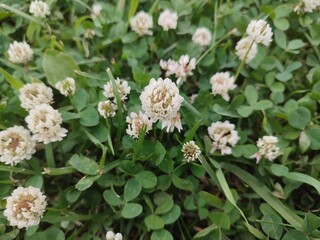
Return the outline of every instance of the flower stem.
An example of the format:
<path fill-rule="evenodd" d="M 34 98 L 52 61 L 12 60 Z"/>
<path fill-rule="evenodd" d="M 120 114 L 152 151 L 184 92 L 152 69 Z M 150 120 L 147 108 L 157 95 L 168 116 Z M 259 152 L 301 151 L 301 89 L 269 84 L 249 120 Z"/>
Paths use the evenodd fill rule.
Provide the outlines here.
<path fill-rule="evenodd" d="M 56 164 L 55 163 L 53 152 L 52 144 L 50 143 L 46 145 L 45 148 L 45 155 L 47 163 L 47 166 L 53 168 L 55 168 Z"/>

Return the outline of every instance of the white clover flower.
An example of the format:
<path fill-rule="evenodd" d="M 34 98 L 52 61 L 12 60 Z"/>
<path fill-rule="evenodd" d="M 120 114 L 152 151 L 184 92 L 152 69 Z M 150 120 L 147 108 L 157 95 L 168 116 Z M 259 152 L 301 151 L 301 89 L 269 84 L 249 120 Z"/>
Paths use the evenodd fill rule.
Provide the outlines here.
<path fill-rule="evenodd" d="M 211 153 L 215 152 L 216 150 L 220 150 L 222 155 L 230 155 L 232 152 L 232 147 L 236 145 L 240 138 L 239 139 L 238 133 L 235 129 L 235 125 L 230 123 L 231 122 L 227 121 L 222 122 L 218 121 L 211 124 L 211 125 L 208 129 L 208 131 L 209 135 L 213 142 L 212 141 L 212 146 Z"/>
<path fill-rule="evenodd" d="M 211 77 L 210 82 L 212 86 L 212 93 L 214 96 L 217 95 L 217 94 L 223 96 L 221 97 L 227 101 L 231 100 L 230 99 L 230 95 L 229 97 L 228 91 L 233 90 L 238 86 L 234 84 L 234 77 L 230 76 L 230 73 L 228 72 L 219 72 L 217 73 Z"/>
<path fill-rule="evenodd" d="M 158 20 L 158 24 L 162 27 L 164 31 L 168 31 L 170 29 L 176 29 L 177 25 L 178 16 L 176 12 L 172 12 L 168 10 L 164 10 L 164 11 L 160 13 Z"/>
<path fill-rule="evenodd" d="M 103 102 L 99 102 L 98 107 L 98 111 L 101 116 L 105 118 L 110 118 L 115 116 L 117 108 L 117 105 L 110 101 L 111 100 L 107 100 Z"/>
<path fill-rule="evenodd" d="M 144 89 L 140 96 L 140 99 L 142 103 L 142 108 L 151 119 L 154 123 L 158 120 L 163 120 L 170 119 L 176 116 L 180 108 L 182 101 L 183 103 L 183 98 L 180 96 L 179 91 L 175 83 L 172 82 L 171 79 L 167 78 L 164 80 L 161 78 L 155 81 L 154 77 Z"/>
<path fill-rule="evenodd" d="M 129 116 L 126 117 L 126 121 L 128 124 L 128 128 L 126 129 L 126 133 L 133 138 L 138 138 L 141 131 L 142 131 L 143 127 L 145 127 L 146 131 L 146 133 L 150 130 L 152 129 L 152 125 L 153 123 L 145 113 L 139 112 L 139 116 L 137 113 L 133 112 L 131 112 Z"/>
<path fill-rule="evenodd" d="M 127 81 L 118 78 L 115 80 L 116 86 L 116 87 L 118 90 L 119 95 L 121 100 L 124 101 L 127 99 L 127 95 L 129 94 L 131 89 Z M 114 98 L 114 102 L 116 102 L 115 96 L 113 90 L 112 84 L 110 80 L 108 83 L 104 85 L 104 93 L 102 94 L 108 98 Z"/>
<path fill-rule="evenodd" d="M 266 46 L 269 46 L 272 39 L 273 33 L 271 28 L 268 23 L 264 20 L 260 19 L 261 20 L 252 20 L 247 27 L 246 31 L 249 37 L 258 44 L 259 43 L 261 43 Z"/>
<path fill-rule="evenodd" d="M 194 160 L 199 159 L 201 152 L 200 148 L 196 145 L 194 141 L 190 141 L 183 144 L 182 150 L 184 157 L 187 161 L 187 162 L 196 161 Z"/>
<path fill-rule="evenodd" d="M 236 46 L 236 54 L 239 58 L 240 60 L 244 60 L 245 58 L 246 63 L 248 63 L 252 61 L 256 56 L 257 52 L 257 44 L 249 37 L 245 37 L 247 38 L 244 38 L 239 41 L 238 42 Z"/>
<path fill-rule="evenodd" d="M 21 103 L 21 107 L 27 110 L 29 110 L 41 104 L 51 104 L 53 101 L 53 93 L 51 88 L 42 83 L 28 83 L 23 86 L 23 87 L 19 89 L 20 94 L 19 97 Z"/>
<path fill-rule="evenodd" d="M 31 60 L 33 55 L 33 51 L 28 43 L 24 42 L 19 42 L 15 41 L 9 45 L 9 48 L 7 52 L 9 56 L 9 61 L 13 62 L 14 63 L 21 64 L 21 63 L 25 64 Z"/>
<path fill-rule="evenodd" d="M 34 135 L 32 137 L 33 140 L 47 144 L 51 142 L 61 141 L 66 135 L 67 129 L 61 127 L 62 121 L 61 114 L 57 110 L 53 109 L 50 105 L 46 104 L 41 104 L 31 109 L 28 115 L 25 120 L 30 130 Z"/>
<path fill-rule="evenodd" d="M 0 132 L 0 162 L 4 162 L 6 164 L 11 165 L 15 165 L 20 162 L 24 160 L 29 160 L 36 151 L 35 149 L 36 143 L 32 140 L 30 131 L 21 126 L 15 126 Z"/>
<path fill-rule="evenodd" d="M 34 15 L 33 16 L 41 18 L 45 18 L 50 15 L 50 10 L 48 4 L 45 2 L 37 0 L 36 0 L 32 2 L 31 3 L 29 7 L 29 12 Z"/>
<path fill-rule="evenodd" d="M 147 13 L 143 11 L 139 11 L 134 17 L 130 19 L 130 25 L 133 31 L 137 33 L 140 36 L 147 35 L 151 35 L 153 34 L 151 30 L 150 30 L 153 26 L 153 21 L 152 16 Z"/>
<path fill-rule="evenodd" d="M 92 29 L 86 29 L 84 33 L 84 37 L 87 39 L 92 39 L 95 35 L 96 34 L 94 30 Z"/>
<path fill-rule="evenodd" d="M 91 17 L 95 19 L 96 18 L 100 17 L 102 9 L 102 5 L 99 3 L 94 3 L 92 6 L 92 10 Z"/>
<path fill-rule="evenodd" d="M 180 85 L 185 81 L 186 77 L 189 76 L 193 75 L 192 70 L 196 69 L 196 59 L 194 58 L 190 59 L 189 55 L 182 55 L 179 60 L 178 62 L 170 59 L 166 60 L 168 61 L 160 60 L 160 67 L 164 70 L 166 71 L 166 76 L 169 76 L 174 74 L 177 78 L 177 84 Z"/>
<path fill-rule="evenodd" d="M 195 43 L 200 45 L 201 46 L 206 46 L 210 45 L 210 44 L 212 40 L 212 34 L 210 30 L 208 28 L 204 27 L 198 27 L 192 37 L 192 41 Z"/>
<path fill-rule="evenodd" d="M 312 12 L 318 8 L 319 6 L 320 8 L 320 1 L 318 0 L 301 0 L 303 1 L 299 3 L 294 9 L 295 12 Z"/>
<path fill-rule="evenodd" d="M 112 231 L 108 231 L 106 235 L 106 240 L 122 240 L 123 238 L 121 233 L 114 234 L 114 232 Z"/>
<path fill-rule="evenodd" d="M 11 196 L 6 199 L 6 208 L 3 214 L 8 220 L 11 226 L 16 226 L 20 229 L 23 228 L 27 228 L 31 226 L 38 225 L 44 213 L 47 204 L 45 195 L 43 195 L 40 189 L 30 186 L 26 188 L 23 187 L 19 187 L 12 192 Z"/>
<path fill-rule="evenodd" d="M 55 86 L 59 91 L 62 95 L 67 96 L 74 95 L 76 88 L 75 80 L 73 78 L 67 77 L 67 78 L 61 81 L 57 82 Z"/>
<path fill-rule="evenodd" d="M 179 133 L 182 129 L 182 126 L 180 117 L 180 113 L 179 112 L 172 118 L 161 120 L 162 125 L 162 129 L 166 128 L 166 130 L 169 134 L 169 132 L 173 132 L 176 127 Z"/>
<path fill-rule="evenodd" d="M 263 136 L 263 139 L 259 138 L 257 142 L 257 146 L 259 149 L 259 151 L 252 156 L 252 158 L 256 158 L 256 163 L 260 163 L 259 162 L 261 159 L 261 157 L 265 157 L 267 160 L 272 161 L 282 154 L 280 151 L 280 149 L 277 145 L 278 141 L 278 138 L 273 136 Z"/>

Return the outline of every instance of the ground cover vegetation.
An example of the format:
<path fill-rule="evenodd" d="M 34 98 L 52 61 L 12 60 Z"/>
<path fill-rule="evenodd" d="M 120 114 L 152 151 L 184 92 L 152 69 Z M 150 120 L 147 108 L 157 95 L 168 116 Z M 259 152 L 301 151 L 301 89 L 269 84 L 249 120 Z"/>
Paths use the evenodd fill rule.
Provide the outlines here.
<path fill-rule="evenodd" d="M 0 239 L 55 240 L 70 239 L 144 240 L 233 239 L 276 239 L 289 240 L 320 239 L 319 199 L 320 143 L 320 128 L 318 108 L 320 97 L 320 0 L 211 0 L 114 0 L 104 1 L 74 0 L 21 1 L 1 0 L 0 8 Z"/>

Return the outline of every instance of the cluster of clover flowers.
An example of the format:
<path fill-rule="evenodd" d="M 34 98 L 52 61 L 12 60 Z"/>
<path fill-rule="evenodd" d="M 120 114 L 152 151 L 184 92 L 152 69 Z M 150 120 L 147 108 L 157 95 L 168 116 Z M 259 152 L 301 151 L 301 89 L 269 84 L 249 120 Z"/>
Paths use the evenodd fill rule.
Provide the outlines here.
<path fill-rule="evenodd" d="M 36 151 L 36 142 L 46 144 L 62 140 L 67 134 L 67 129 L 61 127 L 62 121 L 61 114 L 50 105 L 53 101 L 53 90 L 40 82 L 35 83 L 28 83 L 19 90 L 19 98 L 21 102 L 21 107 L 28 111 L 28 115 L 25 119 L 28 129 L 22 126 L 14 126 L 0 132 L 0 161 L 9 165 L 15 165 L 24 160 L 29 160 Z M 165 72 L 166 76 L 175 75 L 177 84 L 168 78 L 151 79 L 149 83 L 144 89 L 140 96 L 142 112 L 137 113 L 131 112 L 126 119 L 128 126 L 125 132 L 133 138 L 138 138 L 142 130 L 146 133 L 152 129 L 152 125 L 158 121 L 162 123 L 162 128 L 169 132 L 173 132 L 175 128 L 180 132 L 182 128 L 179 110 L 184 99 L 179 93 L 180 86 L 196 67 L 196 59 L 183 54 L 178 61 L 170 59 L 160 61 L 160 66 Z M 11 225 L 21 228 L 38 225 L 47 205 L 46 196 L 37 188 L 31 186 L 26 188 L 18 186 L 6 200 L 6 209 L 4 213 Z M 236 44 L 235 52 L 239 59 L 248 63 L 255 58 L 257 51 L 257 44 L 269 45 L 272 40 L 272 30 L 266 20 L 252 20 L 246 30 L 247 35 Z M 211 153 L 218 151 L 223 155 L 228 155 L 232 153 L 232 149 L 240 139 L 234 125 L 228 121 L 221 122 L 213 122 L 208 129 L 208 134 L 212 141 Z M 103 118 L 111 118 L 115 116 L 117 109 L 116 98 L 113 90 L 117 89 L 121 100 L 125 102 L 131 90 L 126 80 L 116 79 L 116 88 L 109 82 L 104 86 L 104 95 L 108 100 L 98 103 L 98 111 Z M 211 77 L 212 95 L 219 95 L 227 101 L 231 100 L 228 91 L 236 89 L 235 78 L 228 72 L 218 72 Z M 259 162 L 262 157 L 272 161 L 282 154 L 277 144 L 279 139 L 274 136 L 264 136 L 257 141 L 258 152 L 252 156 Z M 33 58 L 33 51 L 28 43 L 15 41 L 9 45 L 8 53 L 9 61 L 18 64 L 27 64 Z M 136 14 L 130 21 L 131 29 L 141 37 L 145 35 L 152 35 L 153 19 L 149 14 L 142 11 Z M 166 32 L 170 29 L 176 29 L 178 22 L 178 14 L 165 9 L 158 18 L 158 23 Z M 192 36 L 192 41 L 204 48 L 210 45 L 212 38 L 210 30 L 204 27 L 199 27 Z M 201 151 L 194 141 L 188 141 L 181 147 L 185 159 L 189 162 L 200 158 Z M 42 1 L 32 1 L 28 12 L 39 18 L 44 18 L 50 15 L 49 5 Z M 66 78 L 57 83 L 55 87 L 62 95 L 67 96 L 73 95 L 76 90 L 76 81 L 72 78 Z M 310 12 L 320 7 L 320 2 L 316 0 L 304 0 L 296 6 L 295 11 L 300 12 Z M 91 18 L 98 18 L 101 14 L 102 8 L 101 4 L 93 4 Z M 108 231 L 106 235 L 106 240 L 122 240 L 122 234 Z M 94 37 L 93 30 L 89 36 Z"/>

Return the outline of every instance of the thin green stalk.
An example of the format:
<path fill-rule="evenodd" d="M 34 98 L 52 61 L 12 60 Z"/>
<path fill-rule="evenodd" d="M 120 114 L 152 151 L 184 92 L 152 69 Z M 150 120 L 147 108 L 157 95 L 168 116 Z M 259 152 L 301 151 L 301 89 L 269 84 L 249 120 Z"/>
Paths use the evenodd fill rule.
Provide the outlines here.
<path fill-rule="evenodd" d="M 7 5 L 3 3 L 1 3 L 0 6 L 0 8 L 3 8 L 20 16 L 32 22 L 35 22 L 44 27 L 45 27 L 45 26 L 44 22 L 42 22 L 36 18 L 19 10 Z"/>
<path fill-rule="evenodd" d="M 242 70 L 244 65 L 245 65 L 247 57 L 248 54 L 251 49 L 251 48 L 254 43 L 254 41 L 252 41 L 252 42 L 248 50 L 247 50 L 244 58 L 241 62 L 238 68 L 234 78 L 234 81 L 235 83 L 239 75 Z"/>
<path fill-rule="evenodd" d="M 134 162 L 137 158 L 144 141 L 146 132 L 146 125 L 143 125 L 143 127 L 139 134 L 139 137 L 134 150 L 133 160 Z"/>
<path fill-rule="evenodd" d="M 184 101 L 182 103 L 183 107 L 184 106 L 190 111 L 199 117 L 202 118 L 202 116 L 200 112 L 195 108 L 193 107 L 191 103 L 190 103 L 186 97 L 184 97 Z"/>
<path fill-rule="evenodd" d="M 52 168 L 48 167 L 49 168 L 44 168 L 42 174 L 44 174 L 52 176 L 63 175 L 70 174 L 76 171 L 75 170 L 73 167 L 72 167 Z"/>
<path fill-rule="evenodd" d="M 149 14 L 152 15 L 153 15 L 154 12 L 160 0 L 156 0 L 151 7 L 149 11 Z"/>
<path fill-rule="evenodd" d="M 121 143 L 122 122 L 123 106 L 122 101 L 120 97 L 116 82 L 115 81 L 114 77 L 109 67 L 107 70 L 106 70 L 112 85 L 113 92 L 115 96 L 118 109 L 118 114 L 117 112 L 118 118 L 118 125 L 117 132 L 116 145 L 116 149 L 118 149 L 118 148 Z"/>
<path fill-rule="evenodd" d="M 45 155 L 47 163 L 47 166 L 51 168 L 55 168 L 56 164 L 55 163 L 53 151 L 52 144 L 50 143 L 45 146 Z"/>
<path fill-rule="evenodd" d="M 25 169 L 24 169 L 17 167 L 10 166 L 0 165 L 0 171 L 10 172 L 26 174 L 31 175 L 36 175 L 40 173 L 38 172 L 33 170 Z"/>

